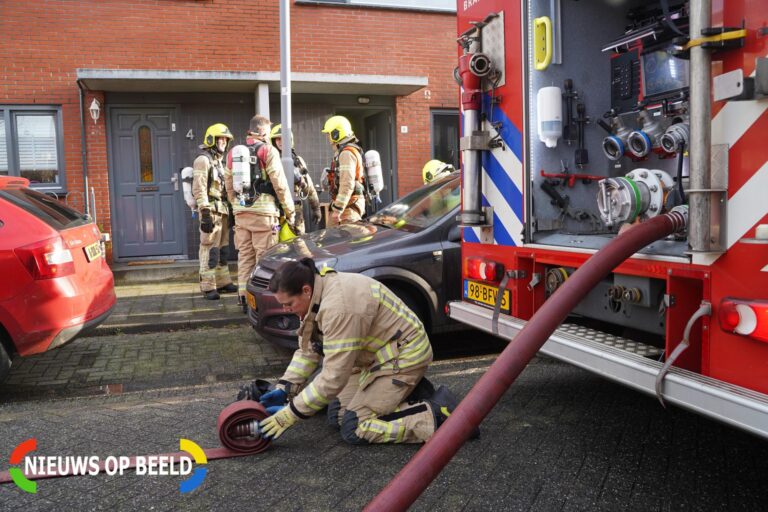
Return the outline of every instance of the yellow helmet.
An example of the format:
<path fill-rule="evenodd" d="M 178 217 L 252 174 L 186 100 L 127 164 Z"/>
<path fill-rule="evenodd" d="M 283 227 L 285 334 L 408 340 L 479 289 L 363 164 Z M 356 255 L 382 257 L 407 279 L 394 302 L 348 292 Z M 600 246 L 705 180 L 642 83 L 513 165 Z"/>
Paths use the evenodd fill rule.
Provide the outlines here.
<path fill-rule="evenodd" d="M 271 130 L 270 135 L 270 139 L 281 138 L 282 138 L 281 129 L 281 124 L 275 124 Z"/>
<path fill-rule="evenodd" d="M 222 123 L 210 125 L 206 131 L 205 136 L 203 141 L 203 145 L 208 148 L 213 148 L 216 144 L 216 139 L 220 137 L 224 137 L 231 141 L 234 137 L 226 125 Z"/>
<path fill-rule="evenodd" d="M 350 136 L 354 135 L 350 121 L 346 117 L 340 116 L 333 116 L 327 120 L 321 133 L 329 133 L 332 142 L 336 143 Z"/>
<path fill-rule="evenodd" d="M 426 184 L 431 182 L 436 179 L 454 171 L 453 165 L 435 159 L 427 162 L 422 170 L 423 182 Z"/>

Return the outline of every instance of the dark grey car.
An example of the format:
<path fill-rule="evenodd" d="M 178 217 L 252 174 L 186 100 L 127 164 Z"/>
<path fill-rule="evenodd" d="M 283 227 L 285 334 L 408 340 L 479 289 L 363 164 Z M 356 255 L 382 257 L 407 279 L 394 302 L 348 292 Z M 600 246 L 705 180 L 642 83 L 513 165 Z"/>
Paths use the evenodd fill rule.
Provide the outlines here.
<path fill-rule="evenodd" d="M 446 302 L 460 299 L 460 230 L 456 221 L 460 200 L 460 175 L 455 174 L 420 188 L 388 206 L 365 221 L 313 232 L 275 246 L 265 253 L 254 270 L 247 286 L 249 308 L 248 315 L 253 327 L 268 340 L 286 347 L 296 348 L 296 329 L 300 322 L 294 314 L 286 313 L 267 288 L 270 279 L 276 268 L 283 262 L 311 256 L 319 266 L 327 266 L 339 271 L 365 274 L 385 284 L 405 302 L 422 320 L 430 333 L 444 331 L 451 321 L 445 313 Z"/>

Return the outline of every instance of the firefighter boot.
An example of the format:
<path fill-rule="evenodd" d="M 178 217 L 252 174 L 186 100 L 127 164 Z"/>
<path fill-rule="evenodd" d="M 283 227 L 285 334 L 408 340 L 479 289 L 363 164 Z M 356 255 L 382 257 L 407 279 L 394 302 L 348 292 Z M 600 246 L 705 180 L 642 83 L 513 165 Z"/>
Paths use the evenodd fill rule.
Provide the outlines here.
<path fill-rule="evenodd" d="M 440 384 L 436 389 L 431 398 L 426 401 L 431 405 L 435 421 L 435 429 L 439 428 L 456 408 L 460 401 L 446 386 Z M 474 439 L 479 438 L 480 434 L 479 428 L 475 427 L 470 435 L 470 439 Z"/>
<path fill-rule="evenodd" d="M 209 291 L 203 292 L 204 298 L 208 300 L 219 300 L 220 298 L 219 292 L 215 290 L 211 290 Z"/>
<path fill-rule="evenodd" d="M 221 293 L 234 293 L 238 291 L 238 290 L 237 286 L 232 283 L 230 283 L 222 287 L 217 288 L 217 291 Z"/>

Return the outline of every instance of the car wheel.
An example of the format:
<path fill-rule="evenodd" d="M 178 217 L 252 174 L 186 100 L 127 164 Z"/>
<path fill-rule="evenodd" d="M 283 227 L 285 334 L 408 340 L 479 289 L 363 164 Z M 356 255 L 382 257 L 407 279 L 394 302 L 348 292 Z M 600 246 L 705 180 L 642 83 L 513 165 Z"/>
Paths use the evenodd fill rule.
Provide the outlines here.
<path fill-rule="evenodd" d="M 429 332 L 429 318 L 423 305 L 416 294 L 416 292 L 400 285 L 396 285 L 386 284 L 389 289 L 403 301 L 403 302 L 422 322 L 427 330 Z"/>

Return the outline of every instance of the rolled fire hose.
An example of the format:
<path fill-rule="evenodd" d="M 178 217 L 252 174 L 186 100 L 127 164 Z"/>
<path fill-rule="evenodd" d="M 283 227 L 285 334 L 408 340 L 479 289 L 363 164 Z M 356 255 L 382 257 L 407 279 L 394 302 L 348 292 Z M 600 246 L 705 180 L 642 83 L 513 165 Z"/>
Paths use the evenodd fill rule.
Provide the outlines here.
<path fill-rule="evenodd" d="M 427 443 L 420 449 L 408 463 L 365 508 L 366 512 L 405 511 L 420 495 L 451 459 L 556 329 L 585 295 L 616 267 L 640 249 L 653 242 L 686 228 L 688 214 L 683 210 L 675 209 L 669 213 L 652 218 L 645 222 L 632 226 L 591 257 L 564 282 L 533 316 L 509 344 Z"/>
<path fill-rule="evenodd" d="M 269 416 L 261 403 L 249 400 L 240 400 L 229 405 L 222 410 L 218 419 L 217 428 L 222 447 L 210 448 L 203 450 L 208 460 L 212 460 L 245 456 L 261 453 L 268 448 L 270 441 L 264 439 L 257 435 L 251 435 L 256 426 L 253 422 L 258 422 Z M 27 480 L 34 480 L 72 476 L 72 473 L 59 473 L 55 471 L 51 473 L 25 474 Z M 172 459 L 174 463 L 178 463 L 182 458 L 191 458 L 190 452 L 183 451 L 177 452 L 152 455 Z M 0 484 L 12 483 L 12 478 L 9 471 L 0 472 Z M 135 469 L 137 456 L 129 457 L 129 463 L 125 469 Z M 106 463 L 102 461 L 99 465 L 99 472 L 104 472 Z"/>

